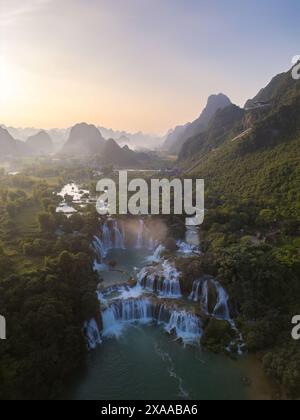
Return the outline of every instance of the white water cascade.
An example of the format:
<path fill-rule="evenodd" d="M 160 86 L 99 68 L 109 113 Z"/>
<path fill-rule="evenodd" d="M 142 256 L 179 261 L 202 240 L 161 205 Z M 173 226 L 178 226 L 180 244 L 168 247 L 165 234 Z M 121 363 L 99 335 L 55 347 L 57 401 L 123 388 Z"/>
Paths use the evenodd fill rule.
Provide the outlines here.
<path fill-rule="evenodd" d="M 143 298 L 137 299 L 120 300 L 114 303 L 108 308 L 104 310 L 102 314 L 103 326 L 103 337 L 119 337 L 127 326 L 136 324 L 141 325 L 145 325 L 154 323 L 158 325 L 163 325 L 165 331 L 169 334 L 173 334 L 185 344 L 198 344 L 203 334 L 202 328 L 202 324 L 199 318 L 195 315 L 186 311 L 180 311 L 175 308 L 171 309 L 167 308 L 165 304 L 155 304 L 149 299 Z"/>
<path fill-rule="evenodd" d="M 158 325 L 167 333 L 175 337 L 187 345 L 199 344 L 204 333 L 201 318 L 196 314 L 200 310 L 195 306 L 200 305 L 205 314 L 218 320 L 225 320 L 238 332 L 233 321 L 230 317 L 229 298 L 225 290 L 218 281 L 209 276 L 204 277 L 194 281 L 189 299 L 198 305 L 187 304 L 182 300 L 181 275 L 173 261 L 164 259 L 163 255 L 165 247 L 152 239 L 148 222 L 141 220 L 136 222 L 131 221 L 126 224 L 116 220 L 107 220 L 103 225 L 100 234 L 94 237 L 93 246 L 98 258 L 96 262 L 99 266 L 104 265 L 109 251 L 113 249 L 125 249 L 125 243 L 130 247 L 142 251 L 143 259 L 145 250 L 151 250 L 151 256 L 147 258 L 148 264 L 137 273 L 138 269 L 135 269 L 137 284 L 130 282 L 123 284 L 114 285 L 107 289 L 98 288 L 98 298 L 101 304 L 103 330 L 100 334 L 97 324 L 94 319 L 85 324 L 85 331 L 87 336 L 89 348 L 94 350 L 101 342 L 101 338 L 114 337 L 118 338 L 128 326 L 137 325 Z M 185 254 L 200 253 L 200 247 L 193 243 L 177 242 L 179 253 Z"/>
<path fill-rule="evenodd" d="M 193 301 L 194 302 L 198 302 L 202 294 L 202 290 L 203 282 L 202 280 L 195 280 L 193 283 L 192 290 L 191 295 L 190 293 L 189 299 Z"/>
<path fill-rule="evenodd" d="M 104 248 L 106 253 L 113 248 L 113 245 L 112 232 L 107 222 L 105 222 L 102 229 L 102 236 L 103 248 Z"/>
<path fill-rule="evenodd" d="M 117 249 L 125 249 L 125 231 L 123 227 L 122 228 L 120 231 L 119 225 L 117 221 L 114 221 L 113 223 L 114 241 L 114 248 Z"/>
<path fill-rule="evenodd" d="M 176 242 L 178 250 L 178 251 L 180 254 L 187 255 L 193 255 L 191 254 L 200 255 L 201 253 L 199 247 L 182 241 L 178 241 Z"/>
<path fill-rule="evenodd" d="M 191 313 L 184 311 L 178 311 L 176 310 L 172 312 L 170 319 L 168 323 L 165 327 L 165 329 L 169 334 L 174 333 L 178 338 L 182 340 L 184 344 L 199 344 L 202 336 L 203 332 L 202 324 L 199 318 L 195 315 Z"/>
<path fill-rule="evenodd" d="M 153 255 L 148 258 L 148 261 L 151 262 L 160 262 L 162 257 L 161 256 L 163 252 L 164 252 L 166 248 L 162 245 L 161 244 L 156 247 L 156 248 Z"/>
<path fill-rule="evenodd" d="M 178 299 L 182 297 L 180 282 L 180 275 L 181 275 L 173 264 L 166 260 L 162 264 L 155 266 L 144 267 L 137 276 L 137 280 L 144 289 L 152 293 L 156 293 L 160 298 L 171 299 Z"/>
<path fill-rule="evenodd" d="M 121 300 L 114 303 L 102 313 L 103 327 L 103 336 L 106 337 L 112 336 L 119 337 L 123 330 L 124 326 L 131 324 L 137 323 L 142 324 L 147 324 L 152 322 L 154 317 L 153 310 L 153 306 L 150 300 L 146 299 L 129 299 L 127 300 Z"/>
<path fill-rule="evenodd" d="M 159 292 L 160 297 L 169 298 L 178 298 L 182 297 L 181 289 L 180 284 L 180 276 L 181 274 L 177 271 L 176 267 L 167 261 L 164 261 L 163 265 L 162 278 L 163 278 L 162 282 L 162 286 Z"/>
<path fill-rule="evenodd" d="M 84 331 L 87 338 L 88 346 L 90 350 L 96 349 L 96 347 L 102 343 L 101 337 L 98 325 L 94 318 L 91 320 L 85 323 L 84 327 Z"/>
<path fill-rule="evenodd" d="M 229 297 L 226 291 L 225 290 L 218 281 L 214 280 L 213 282 L 216 288 L 217 292 L 217 303 L 215 307 L 213 312 L 213 316 L 218 319 L 227 321 L 231 323 L 232 321 L 230 315 L 229 304 L 228 306 Z"/>
<path fill-rule="evenodd" d="M 228 322 L 237 335 L 237 341 L 233 340 L 232 344 L 234 345 L 237 344 L 238 350 L 238 354 L 242 355 L 245 346 L 242 334 L 241 334 L 236 325 L 230 314 L 229 303 L 229 297 L 226 291 L 218 281 L 214 279 L 204 279 L 194 280 L 192 291 L 189 297 L 189 299 L 195 302 L 199 302 L 203 310 L 206 314 L 215 318 L 215 319 Z M 210 286 L 215 288 L 216 296 L 217 300 L 214 307 L 212 311 L 209 310 L 210 306 L 209 298 L 210 300 L 209 291 Z M 230 346 L 226 349 L 230 352 Z"/>
<path fill-rule="evenodd" d="M 229 306 L 228 302 L 229 298 L 225 290 L 217 280 L 213 279 L 202 278 L 194 281 L 192 291 L 189 297 L 189 299 L 195 302 L 200 302 L 201 305 L 204 312 L 220 320 L 225 320 L 231 322 Z M 217 301 L 212 312 L 208 309 L 210 305 L 209 288 L 213 287 L 216 293 Z"/>
<path fill-rule="evenodd" d="M 140 249 L 143 248 L 143 244 L 144 226 L 144 222 L 145 221 L 141 220 L 139 222 L 139 227 L 138 229 L 136 242 L 135 247 L 136 249 Z"/>
<path fill-rule="evenodd" d="M 158 242 L 154 240 L 149 229 L 142 218 L 138 221 L 137 235 L 135 243 L 135 249 L 148 249 L 149 251 L 153 251 L 156 247 Z"/>
<path fill-rule="evenodd" d="M 96 263 L 100 261 L 101 262 L 106 258 L 109 251 L 113 249 L 125 249 L 125 236 L 124 229 L 120 229 L 118 221 L 114 220 L 109 225 L 109 222 L 105 222 L 102 227 L 101 234 L 98 236 L 95 235 L 92 244 L 97 256 L 97 260 Z"/>

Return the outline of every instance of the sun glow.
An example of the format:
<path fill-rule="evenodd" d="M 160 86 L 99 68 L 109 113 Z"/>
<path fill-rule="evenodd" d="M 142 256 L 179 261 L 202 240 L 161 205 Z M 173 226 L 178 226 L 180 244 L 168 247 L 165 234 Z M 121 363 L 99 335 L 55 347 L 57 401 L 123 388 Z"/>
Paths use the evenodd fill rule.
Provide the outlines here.
<path fill-rule="evenodd" d="M 13 101 L 14 97 L 18 94 L 18 86 L 16 74 L 15 69 L 10 64 L 4 55 L 0 55 L 0 96 L 1 104 L 4 106 Z"/>

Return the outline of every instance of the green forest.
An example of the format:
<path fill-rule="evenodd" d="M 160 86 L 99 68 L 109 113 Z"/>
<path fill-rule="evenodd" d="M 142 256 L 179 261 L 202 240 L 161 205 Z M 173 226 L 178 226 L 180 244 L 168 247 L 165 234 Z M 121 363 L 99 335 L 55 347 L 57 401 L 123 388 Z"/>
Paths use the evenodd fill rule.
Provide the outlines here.
<path fill-rule="evenodd" d="M 168 232 L 163 244 L 166 257 L 175 262 L 180 272 L 180 285 L 186 298 L 200 274 L 213 277 L 228 292 L 231 317 L 236 329 L 234 333 L 227 320 L 205 314 L 203 349 L 237 361 L 238 345 L 231 341 L 238 330 L 242 334 L 246 354 L 254 354 L 267 377 L 276 386 L 278 399 L 300 399 L 300 345 L 292 336 L 292 318 L 300 313 L 300 97 L 299 82 L 292 79 L 289 72 L 278 76 L 244 108 L 232 105 L 217 110 L 204 128 L 194 124 L 200 131 L 186 141 L 176 159 L 162 152 L 138 153 L 104 140 L 96 127 L 80 124 L 71 130 L 67 145 L 70 154 L 75 153 L 68 159 L 56 154 L 56 158 L 21 156 L 10 161 L 11 166 L 20 172 L 9 173 L 4 158 L 0 177 L 0 313 L 7 321 L 7 340 L 0 340 L 0 399 L 59 399 L 78 370 L 86 363 L 88 351 L 85 323 L 95 318 L 101 332 L 103 315 L 96 292 L 102 280 L 93 268 L 95 252 L 91 245 L 100 225 L 105 227 L 106 219 L 97 214 L 95 187 L 100 177 L 117 177 L 116 172 L 133 164 L 139 175 L 150 183 L 158 167 L 161 176 L 170 180 L 177 178 L 205 179 L 205 218 L 200 230 L 201 252 L 190 258 L 174 257 L 178 246 L 176 239 L 183 239 L 186 229 L 184 216 L 163 217 Z M 70 182 L 77 183 L 90 200 L 84 206 L 74 203 L 72 196 L 57 194 Z M 1 128 L 0 138 L 10 146 L 17 145 L 7 131 Z M 71 214 L 58 211 L 62 197 L 65 205 L 71 207 Z M 89 150 L 88 156 L 80 156 L 87 137 Z M 118 261 L 111 260 L 108 269 L 118 267 Z M 135 232 L 137 243 L 142 241 L 142 232 Z M 104 149 L 106 153 L 105 164 L 99 157 Z M 137 285 L 132 277 L 126 286 Z M 264 101 L 264 107 L 257 106 L 257 101 Z M 198 320 L 198 313 L 187 314 Z M 153 262 L 158 266 L 163 260 Z"/>

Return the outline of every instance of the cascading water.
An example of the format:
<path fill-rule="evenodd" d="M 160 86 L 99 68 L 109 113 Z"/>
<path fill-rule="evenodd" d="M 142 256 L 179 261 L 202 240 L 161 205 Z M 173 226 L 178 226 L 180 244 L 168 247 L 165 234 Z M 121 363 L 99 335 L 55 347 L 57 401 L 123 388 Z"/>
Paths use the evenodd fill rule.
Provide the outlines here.
<path fill-rule="evenodd" d="M 193 254 L 200 255 L 201 253 L 199 247 L 196 246 L 182 241 L 178 241 L 176 242 L 178 250 L 178 251 L 180 254 L 189 255 Z"/>
<path fill-rule="evenodd" d="M 238 348 L 238 353 L 243 355 L 243 349 L 245 346 L 242 334 L 239 331 L 234 321 L 230 316 L 229 301 L 229 297 L 226 291 L 218 281 L 214 279 L 200 279 L 194 281 L 192 291 L 189 297 L 189 299 L 195 302 L 200 302 L 202 308 L 204 312 L 208 315 L 213 317 L 218 320 L 227 321 L 231 325 L 232 329 L 236 332 L 238 337 L 237 341 L 234 341 L 230 344 L 237 344 Z M 210 287 L 213 287 L 216 293 L 216 302 L 212 311 L 209 310 L 210 305 L 210 301 L 209 290 Z M 226 350 L 230 351 L 229 348 Z"/>
<path fill-rule="evenodd" d="M 165 247 L 164 246 L 160 244 L 160 246 L 159 244 L 155 250 L 154 254 L 148 258 L 148 261 L 151 262 L 160 262 L 161 260 L 161 256 L 164 251 L 165 251 Z"/>
<path fill-rule="evenodd" d="M 103 243 L 98 236 L 94 236 L 93 247 L 96 253 L 100 260 L 101 260 L 106 257 L 107 253 L 107 252 L 104 247 Z"/>
<path fill-rule="evenodd" d="M 107 222 L 105 222 L 102 229 L 102 236 L 103 248 L 105 249 L 106 253 L 113 248 L 113 243 L 112 239 L 111 230 Z"/>
<path fill-rule="evenodd" d="M 96 263 L 102 262 L 106 258 L 109 251 L 113 249 L 125 249 L 125 237 L 124 230 L 120 229 L 118 221 L 112 221 L 112 227 L 110 227 L 109 223 L 105 222 L 102 227 L 101 238 L 95 235 L 92 244 L 97 256 L 97 259 Z"/>
<path fill-rule="evenodd" d="M 213 279 L 207 279 L 203 279 L 195 280 L 193 283 L 193 287 L 189 299 L 195 302 L 200 302 L 201 305 L 204 312 L 211 315 L 217 319 L 224 320 L 231 322 L 229 306 L 228 304 L 229 298 L 225 290 L 217 280 Z M 217 301 L 215 302 L 210 302 L 210 296 L 209 290 L 212 286 L 215 290 Z M 213 303 L 213 311 L 210 311 L 209 308 Z"/>
<path fill-rule="evenodd" d="M 135 247 L 137 249 L 142 249 L 143 247 L 143 242 L 144 226 L 144 222 L 145 221 L 141 220 L 139 222 L 139 227 L 138 229 L 136 242 Z"/>
<path fill-rule="evenodd" d="M 213 283 L 216 289 L 217 293 L 217 303 L 215 307 L 213 312 L 213 316 L 218 319 L 223 320 L 230 322 L 232 322 L 230 315 L 229 306 L 228 304 L 229 298 L 225 290 L 218 281 L 214 280 L 213 279 Z"/>
<path fill-rule="evenodd" d="M 132 324 L 136 323 L 143 324 L 147 324 L 152 322 L 154 318 L 153 310 L 153 306 L 150 300 L 146 299 L 130 299 L 126 300 L 121 300 L 112 304 L 109 308 L 104 311 L 102 315 L 103 325 L 103 336 L 114 336 L 118 337 L 121 333 L 123 329 L 126 324 Z"/>
<path fill-rule="evenodd" d="M 188 226 L 186 230 L 185 241 L 186 243 L 199 249 L 200 247 L 199 228 L 200 227 L 192 226 Z"/>
<path fill-rule="evenodd" d="M 202 324 L 200 320 L 196 315 L 189 313 L 185 311 L 178 311 L 176 310 L 172 312 L 170 319 L 168 323 L 165 327 L 165 330 L 170 334 L 175 333 L 176 336 L 183 341 L 184 344 L 195 344 L 200 343 L 201 338 L 203 334 Z"/>
<path fill-rule="evenodd" d="M 150 299 L 143 298 L 137 299 L 120 300 L 111 304 L 109 308 L 105 309 L 102 314 L 103 328 L 103 337 L 119 337 L 127 326 L 134 324 L 145 325 L 153 323 L 164 326 L 165 331 L 170 334 L 175 334 L 177 338 L 182 340 L 184 344 L 194 344 L 199 343 L 202 336 L 202 324 L 199 318 L 195 315 L 186 311 L 180 311 L 176 309 L 169 309 L 163 304 L 155 304 Z"/>
<path fill-rule="evenodd" d="M 90 350 L 96 349 L 96 347 L 102 343 L 100 332 L 97 323 L 94 319 L 91 320 L 85 323 L 84 327 L 84 331 L 87 338 L 88 346 Z"/>
<path fill-rule="evenodd" d="M 162 277 L 162 279 L 163 277 L 161 290 L 159 292 L 160 297 L 169 298 L 173 298 L 177 299 L 181 297 L 182 297 L 181 289 L 180 284 L 180 274 L 177 270 L 176 267 L 167 261 L 164 261 L 163 266 Z"/>
<path fill-rule="evenodd" d="M 174 307 L 162 302 L 162 299 L 174 299 L 178 300 L 182 298 L 180 279 L 181 275 L 173 262 L 163 259 L 162 254 L 165 250 L 164 246 L 160 244 L 154 248 L 155 244 L 144 221 L 140 219 L 135 241 L 131 242 L 135 249 L 150 249 L 155 252 L 147 260 L 153 264 L 145 267 L 137 274 L 137 285 L 133 287 L 126 285 L 113 286 L 112 290 L 98 291 L 98 297 L 102 307 L 103 337 L 119 337 L 127 326 L 135 324 L 142 325 L 154 323 L 162 326 L 167 333 L 173 334 L 185 344 L 199 344 L 203 333 L 202 320 L 192 312 L 189 312 L 178 303 Z M 192 291 L 188 299 L 194 302 L 199 302 L 204 313 L 219 320 L 227 320 L 238 333 L 234 323 L 231 319 L 228 302 L 229 298 L 226 292 L 219 282 L 208 276 L 194 281 Z M 93 246 L 101 262 L 107 257 L 109 251 L 113 249 L 125 249 L 125 225 L 115 220 L 103 223 L 101 235 L 94 237 Z M 88 338 L 89 348 L 93 349 L 102 341 L 96 322 L 92 320 L 84 326 Z M 187 254 L 200 252 L 198 246 L 177 241 L 179 252 Z M 150 298 L 144 291 L 157 295 Z"/>
<path fill-rule="evenodd" d="M 117 221 L 115 221 L 113 222 L 114 240 L 114 248 L 117 249 L 125 249 L 125 238 L 124 231 L 122 228 L 122 232 L 120 229 Z"/>
<path fill-rule="evenodd" d="M 200 299 L 201 305 L 203 309 L 206 314 L 209 314 L 209 281 L 207 280 L 205 280 L 202 285 L 202 293 Z"/>
<path fill-rule="evenodd" d="M 180 282 L 180 274 L 174 265 L 167 261 L 163 261 L 163 263 L 159 266 L 152 266 L 143 268 L 137 276 L 137 279 L 143 288 L 150 292 L 158 294 L 159 298 L 172 299 L 178 299 L 182 297 Z"/>
<path fill-rule="evenodd" d="M 150 251 L 154 251 L 157 245 L 158 245 L 157 241 L 154 240 L 149 229 L 146 225 L 144 221 L 142 219 L 138 221 L 137 236 L 135 242 L 135 249 L 147 249 Z"/>
<path fill-rule="evenodd" d="M 189 297 L 189 299 L 193 301 L 193 302 L 197 302 L 200 300 L 202 293 L 202 289 L 203 281 L 201 280 L 195 280 L 193 283 L 192 291 Z"/>

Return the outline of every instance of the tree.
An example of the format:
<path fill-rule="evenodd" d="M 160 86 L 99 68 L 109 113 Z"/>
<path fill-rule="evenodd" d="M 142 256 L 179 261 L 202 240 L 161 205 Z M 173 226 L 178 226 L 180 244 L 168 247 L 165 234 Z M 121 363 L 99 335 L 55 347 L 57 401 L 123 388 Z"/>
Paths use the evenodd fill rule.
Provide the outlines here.
<path fill-rule="evenodd" d="M 55 226 L 54 223 L 53 216 L 50 214 L 45 212 L 38 214 L 38 219 L 41 231 L 45 233 L 48 233 L 53 232 Z"/>
<path fill-rule="evenodd" d="M 275 214 L 272 210 L 268 209 L 262 209 L 259 215 L 260 222 L 264 225 L 264 224 L 269 225 L 273 223 L 274 223 L 275 219 Z"/>

